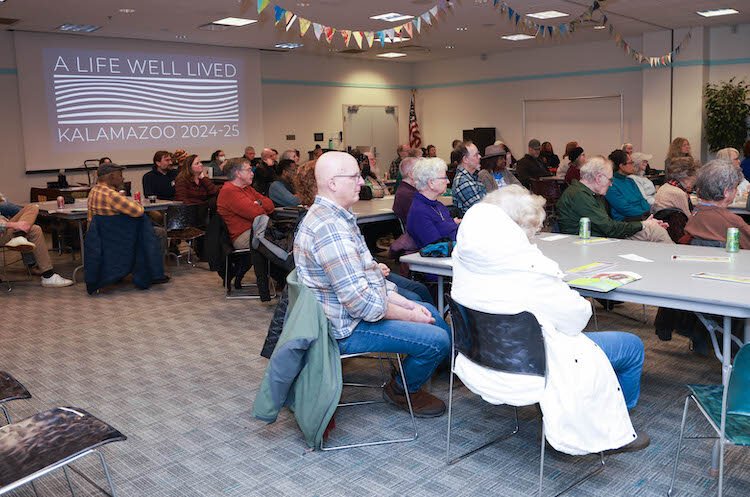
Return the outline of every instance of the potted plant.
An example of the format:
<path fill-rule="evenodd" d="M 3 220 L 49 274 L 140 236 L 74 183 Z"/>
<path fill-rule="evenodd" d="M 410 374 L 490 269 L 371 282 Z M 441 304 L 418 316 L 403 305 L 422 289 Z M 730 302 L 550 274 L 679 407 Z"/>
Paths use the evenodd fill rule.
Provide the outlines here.
<path fill-rule="evenodd" d="M 705 133 L 711 153 L 726 147 L 731 147 L 741 150 L 748 134 L 748 116 L 750 116 L 750 104 L 747 103 L 750 96 L 750 86 L 743 80 L 736 82 L 734 77 L 727 82 L 722 82 L 715 84 L 707 83 L 704 91 L 706 112 Z"/>

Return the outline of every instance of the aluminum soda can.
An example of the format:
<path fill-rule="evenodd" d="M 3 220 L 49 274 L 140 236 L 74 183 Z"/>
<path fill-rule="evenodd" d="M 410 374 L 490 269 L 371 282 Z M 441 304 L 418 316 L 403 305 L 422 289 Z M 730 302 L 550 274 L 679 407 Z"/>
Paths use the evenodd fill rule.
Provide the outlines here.
<path fill-rule="evenodd" d="M 579 238 L 584 239 L 588 239 L 591 237 L 590 224 L 590 218 L 586 217 L 582 217 L 579 221 Z"/>
<path fill-rule="evenodd" d="M 731 227 L 727 229 L 726 242 L 726 252 L 738 252 L 740 248 L 739 229 L 735 227 Z"/>
<path fill-rule="evenodd" d="M 58 196 L 56 199 L 58 209 L 63 209 L 65 204 L 65 200 L 63 196 Z"/>
<path fill-rule="evenodd" d="M 143 203 L 142 202 L 141 192 L 135 192 L 133 196 L 134 200 L 139 203 Z"/>

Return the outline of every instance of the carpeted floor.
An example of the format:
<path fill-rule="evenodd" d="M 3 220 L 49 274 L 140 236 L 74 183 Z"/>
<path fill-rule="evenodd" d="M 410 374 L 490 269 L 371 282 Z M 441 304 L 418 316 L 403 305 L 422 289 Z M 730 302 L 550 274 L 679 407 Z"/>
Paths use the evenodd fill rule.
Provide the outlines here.
<path fill-rule="evenodd" d="M 520 433 L 448 468 L 444 462 L 446 417 L 418 421 L 419 439 L 411 443 L 324 453 L 308 452 L 294 420 L 286 410 L 275 424 L 267 425 L 252 418 L 249 412 L 267 362 L 258 355 L 273 311 L 255 301 L 225 300 L 218 275 L 202 270 L 170 267 L 173 282 L 142 292 L 126 284 L 89 297 L 82 284 L 60 290 L 40 288 L 37 278 L 15 284 L 12 293 L 1 292 L 0 368 L 13 374 L 32 391 L 33 400 L 12 402 L 9 407 L 16 420 L 57 404 L 85 408 L 122 431 L 129 440 L 104 447 L 119 496 L 411 496 L 519 496 L 535 494 L 539 463 L 538 420 L 535 408 L 521 408 Z M 651 434 L 652 445 L 642 452 L 606 457 L 606 470 L 568 494 L 579 496 L 666 496 L 687 383 L 719 383 L 721 366 L 715 358 L 702 358 L 689 353 L 687 340 L 677 336 L 670 342 L 659 342 L 650 325 L 604 311 L 598 305 L 600 329 L 630 330 L 641 336 L 647 346 L 640 404 L 632 413 L 634 426 Z M 464 449 L 511 428 L 511 408 L 488 405 L 461 387 L 455 396 L 454 451 Z M 340 409 L 333 437 L 341 442 L 408 433 L 408 416 L 388 405 Z M 716 480 L 708 476 L 711 441 L 688 441 L 678 473 L 677 496 L 704 496 L 716 493 Z M 546 495 L 552 495 L 597 463 L 596 456 L 570 457 L 548 451 L 545 475 Z M 725 496 L 746 496 L 750 487 L 750 450 L 728 448 L 726 462 Z M 61 472 L 42 478 L 37 485 L 40 496 L 68 495 Z M 73 465 L 99 485 L 105 484 L 95 457 Z M 708 436 L 711 430 L 695 409 L 690 412 L 687 430 Z M 378 380 L 378 367 L 365 360 L 345 368 Z M 433 393 L 447 400 L 447 374 L 433 379 Z M 78 495 L 98 495 L 80 475 L 73 476 Z M 615 312 L 640 319 L 642 306 L 624 304 Z M 69 276 L 74 265 L 68 256 L 57 259 L 59 272 Z M 33 495 L 28 485 L 10 494 L 14 497 Z M 656 309 L 647 308 L 650 323 Z"/>

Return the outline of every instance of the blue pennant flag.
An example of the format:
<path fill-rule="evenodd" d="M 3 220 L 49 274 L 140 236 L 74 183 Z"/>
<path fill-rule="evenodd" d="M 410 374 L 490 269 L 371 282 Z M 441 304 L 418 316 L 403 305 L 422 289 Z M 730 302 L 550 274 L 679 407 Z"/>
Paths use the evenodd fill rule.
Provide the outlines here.
<path fill-rule="evenodd" d="M 513 9 L 509 7 L 508 10 L 509 21 L 513 19 L 514 11 Z"/>
<path fill-rule="evenodd" d="M 278 23 L 284 16 L 287 10 L 278 6 L 274 6 L 274 10 L 275 20 Z"/>

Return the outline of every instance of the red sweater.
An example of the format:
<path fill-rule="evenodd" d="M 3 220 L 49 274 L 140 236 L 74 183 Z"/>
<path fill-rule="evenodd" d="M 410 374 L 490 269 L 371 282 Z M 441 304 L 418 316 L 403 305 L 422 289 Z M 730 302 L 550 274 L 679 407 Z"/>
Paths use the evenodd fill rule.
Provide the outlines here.
<path fill-rule="evenodd" d="M 217 211 L 221 215 L 227 226 L 232 242 L 244 232 L 252 228 L 252 223 L 256 216 L 264 214 L 270 215 L 274 209 L 274 203 L 267 197 L 262 195 L 250 186 L 241 188 L 230 182 L 226 182 L 221 189 L 217 201 Z"/>
<path fill-rule="evenodd" d="M 175 181 L 175 200 L 180 201 L 188 205 L 202 204 L 207 202 L 210 196 L 216 195 L 220 189 L 208 178 L 201 178 L 197 185 L 193 180 L 186 180 L 179 176 Z"/>

